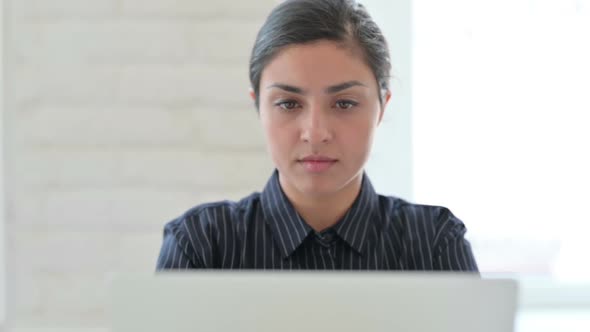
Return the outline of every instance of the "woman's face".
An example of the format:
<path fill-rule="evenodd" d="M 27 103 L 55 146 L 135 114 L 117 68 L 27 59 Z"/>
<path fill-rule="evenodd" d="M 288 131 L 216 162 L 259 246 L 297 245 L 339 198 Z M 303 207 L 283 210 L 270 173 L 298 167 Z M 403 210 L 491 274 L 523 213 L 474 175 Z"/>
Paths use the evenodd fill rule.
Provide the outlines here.
<path fill-rule="evenodd" d="M 371 70 L 363 61 L 360 54 L 329 41 L 321 41 L 313 43 L 286 47 L 265 67 L 262 73 L 259 92 L 260 116 L 270 155 L 279 172 L 281 184 L 286 191 L 296 190 L 300 193 L 308 195 L 326 195 L 333 194 L 355 183 L 359 183 L 363 168 L 369 156 L 375 129 L 381 120 L 385 105 L 381 106 L 377 82 Z M 385 104 L 389 98 L 389 94 L 384 99 Z"/>

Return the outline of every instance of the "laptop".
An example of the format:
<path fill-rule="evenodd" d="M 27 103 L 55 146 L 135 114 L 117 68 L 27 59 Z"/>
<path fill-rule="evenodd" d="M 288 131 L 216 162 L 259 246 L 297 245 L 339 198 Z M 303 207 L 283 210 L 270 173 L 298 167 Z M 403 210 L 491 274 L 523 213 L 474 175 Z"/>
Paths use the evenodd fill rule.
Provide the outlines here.
<path fill-rule="evenodd" d="M 484 279 L 472 275 L 439 273 L 433 274 L 417 274 L 394 272 L 273 272 L 203 271 L 199 272 L 170 272 L 139 276 L 117 276 L 111 281 L 110 314 L 113 332 L 186 332 L 190 331 L 245 332 L 311 331 L 368 332 L 402 331 L 407 332 L 513 332 L 517 300 L 517 284 L 514 280 Z"/>

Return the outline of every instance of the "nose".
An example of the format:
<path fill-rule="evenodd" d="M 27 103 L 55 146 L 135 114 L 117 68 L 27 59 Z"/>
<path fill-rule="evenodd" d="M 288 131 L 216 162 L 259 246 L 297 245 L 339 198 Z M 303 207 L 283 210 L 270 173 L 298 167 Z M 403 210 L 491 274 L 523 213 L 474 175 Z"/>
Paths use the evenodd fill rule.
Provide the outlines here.
<path fill-rule="evenodd" d="M 319 106 L 315 106 L 308 109 L 302 120 L 303 120 L 301 134 L 301 140 L 307 143 L 316 144 L 329 142 L 332 138 L 332 131 L 330 127 L 330 123 L 329 114 Z"/>

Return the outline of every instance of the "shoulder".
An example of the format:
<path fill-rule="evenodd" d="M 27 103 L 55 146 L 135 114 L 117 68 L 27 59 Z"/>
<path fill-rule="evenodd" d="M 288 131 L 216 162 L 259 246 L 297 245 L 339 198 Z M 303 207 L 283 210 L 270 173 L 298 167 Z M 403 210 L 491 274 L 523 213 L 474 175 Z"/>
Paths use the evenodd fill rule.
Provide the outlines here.
<path fill-rule="evenodd" d="M 203 243 L 210 245 L 220 233 L 234 233 L 236 229 L 245 224 L 248 217 L 251 214 L 258 208 L 260 193 L 254 193 L 237 201 L 230 201 L 228 200 L 204 203 L 192 207 L 180 216 L 169 222 L 165 225 L 164 230 L 165 235 L 170 236 L 174 236 L 179 243 L 197 248 L 203 245 Z"/>
<path fill-rule="evenodd" d="M 259 202 L 259 193 L 254 193 L 238 201 L 222 201 L 200 204 L 190 209 L 177 218 L 167 223 L 164 228 L 164 241 L 171 241 L 184 250 L 185 254 L 191 258 L 195 266 L 206 267 L 214 267 L 219 265 L 220 248 L 226 248 L 228 243 L 237 243 L 245 231 L 248 221 L 258 208 Z"/>
<path fill-rule="evenodd" d="M 444 206 L 417 204 L 412 203 L 393 197 L 380 196 L 383 227 L 384 233 L 400 245 L 391 245 L 400 252 L 408 269 L 458 271 L 478 271 L 469 241 L 465 239 L 466 228 L 463 222 Z"/>
<path fill-rule="evenodd" d="M 166 224 L 164 229 L 176 233 L 198 233 L 198 229 L 204 229 L 213 230 L 220 227 L 229 227 L 236 223 L 238 223 L 259 206 L 260 194 L 256 192 L 238 201 L 231 201 L 227 200 L 211 202 L 200 204 L 193 207 L 188 210 L 180 216 Z"/>
<path fill-rule="evenodd" d="M 442 206 L 411 203 L 402 199 L 396 197 L 380 195 L 380 205 L 381 213 L 384 217 L 385 226 L 394 227 L 405 233 L 410 232 L 422 234 L 430 238 L 431 242 L 438 242 L 443 241 L 445 237 L 460 237 L 464 235 L 466 231 L 465 224 L 457 217 L 453 214 L 449 208 Z"/>

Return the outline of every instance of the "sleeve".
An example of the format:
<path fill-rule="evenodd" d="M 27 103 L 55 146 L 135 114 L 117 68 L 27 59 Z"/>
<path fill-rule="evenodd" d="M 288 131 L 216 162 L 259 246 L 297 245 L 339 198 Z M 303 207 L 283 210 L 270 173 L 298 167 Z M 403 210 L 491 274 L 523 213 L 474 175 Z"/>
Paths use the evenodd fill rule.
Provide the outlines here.
<path fill-rule="evenodd" d="M 190 243 L 181 233 L 178 226 L 180 220 L 175 220 L 166 225 L 164 229 L 164 235 L 163 240 L 156 266 L 156 271 L 178 269 L 198 269 L 203 267 Z"/>
<path fill-rule="evenodd" d="M 474 256 L 469 241 L 465 239 L 466 228 L 464 224 L 449 211 L 445 209 L 445 213 L 441 214 L 442 219 L 441 224 L 445 226 L 440 231 L 435 252 L 434 262 L 434 270 L 450 271 L 479 272 L 479 270 Z"/>

